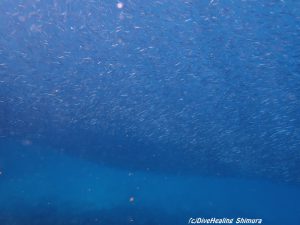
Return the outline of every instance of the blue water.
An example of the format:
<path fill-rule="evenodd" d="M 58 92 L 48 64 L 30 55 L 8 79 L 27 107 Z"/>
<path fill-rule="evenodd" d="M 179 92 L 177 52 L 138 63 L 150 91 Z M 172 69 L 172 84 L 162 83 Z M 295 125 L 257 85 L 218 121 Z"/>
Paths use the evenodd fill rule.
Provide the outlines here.
<path fill-rule="evenodd" d="M 300 2 L 283 0 L 222 1 L 218 0 L 160 0 L 156 1 L 136 0 L 113 1 L 109 0 L 29 0 L 25 1 L 1 0 L 0 5 L 0 225 L 56 225 L 133 224 L 142 225 L 188 224 L 191 218 L 240 218 L 261 219 L 265 225 L 300 225 L 300 37 Z"/>

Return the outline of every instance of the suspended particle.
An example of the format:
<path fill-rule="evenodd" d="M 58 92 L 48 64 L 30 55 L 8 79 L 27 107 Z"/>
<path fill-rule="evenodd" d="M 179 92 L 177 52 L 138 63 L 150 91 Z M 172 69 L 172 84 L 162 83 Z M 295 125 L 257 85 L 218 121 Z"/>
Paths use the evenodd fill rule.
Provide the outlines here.
<path fill-rule="evenodd" d="M 135 199 L 134 197 L 130 197 L 129 200 L 130 203 L 132 203 L 136 200 Z"/>
<path fill-rule="evenodd" d="M 120 2 L 118 2 L 116 6 L 117 6 L 118 9 L 122 9 L 124 7 L 124 3 Z"/>

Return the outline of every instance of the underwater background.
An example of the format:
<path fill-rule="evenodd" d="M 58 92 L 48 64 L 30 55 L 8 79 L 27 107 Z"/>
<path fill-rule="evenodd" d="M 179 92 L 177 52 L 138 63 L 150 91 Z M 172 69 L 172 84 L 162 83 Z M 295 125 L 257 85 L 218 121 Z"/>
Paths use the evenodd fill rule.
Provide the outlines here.
<path fill-rule="evenodd" d="M 0 225 L 112 225 L 119 224 L 149 225 L 188 224 L 191 218 L 245 218 L 262 219 L 264 225 L 300 225 L 300 0 L 120 0 L 0 0 Z"/>

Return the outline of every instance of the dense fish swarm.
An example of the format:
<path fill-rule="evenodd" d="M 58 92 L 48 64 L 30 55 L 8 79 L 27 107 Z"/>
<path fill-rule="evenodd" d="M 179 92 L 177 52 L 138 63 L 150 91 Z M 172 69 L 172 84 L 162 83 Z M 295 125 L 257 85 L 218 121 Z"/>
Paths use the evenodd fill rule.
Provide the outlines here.
<path fill-rule="evenodd" d="M 173 173 L 189 172 L 202 174 L 261 177 L 300 183 L 300 76 L 299 72 L 300 30 L 300 2 L 259 0 L 249 1 L 194 1 L 190 0 L 174 1 L 167 0 L 153 1 L 136 0 L 132 1 L 91 0 L 83 1 L 33 0 L 23 1 L 1 0 L 0 5 L 0 136 L 20 138 L 23 144 L 44 143 L 71 154 L 112 165 L 145 170 L 161 170 Z"/>

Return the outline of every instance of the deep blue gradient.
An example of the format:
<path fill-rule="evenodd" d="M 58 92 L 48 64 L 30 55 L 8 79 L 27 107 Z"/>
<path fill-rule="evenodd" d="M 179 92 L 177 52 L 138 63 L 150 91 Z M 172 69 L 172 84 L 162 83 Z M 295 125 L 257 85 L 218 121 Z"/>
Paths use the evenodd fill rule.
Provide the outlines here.
<path fill-rule="evenodd" d="M 187 224 L 189 217 L 243 217 L 264 219 L 264 225 L 300 224 L 300 21 L 300 2 L 289 0 L 209 0 L 126 0 L 122 1 L 102 0 L 25 0 L 1 0 L 0 5 L 0 225 L 78 224 L 82 225 L 107 224 Z"/>

